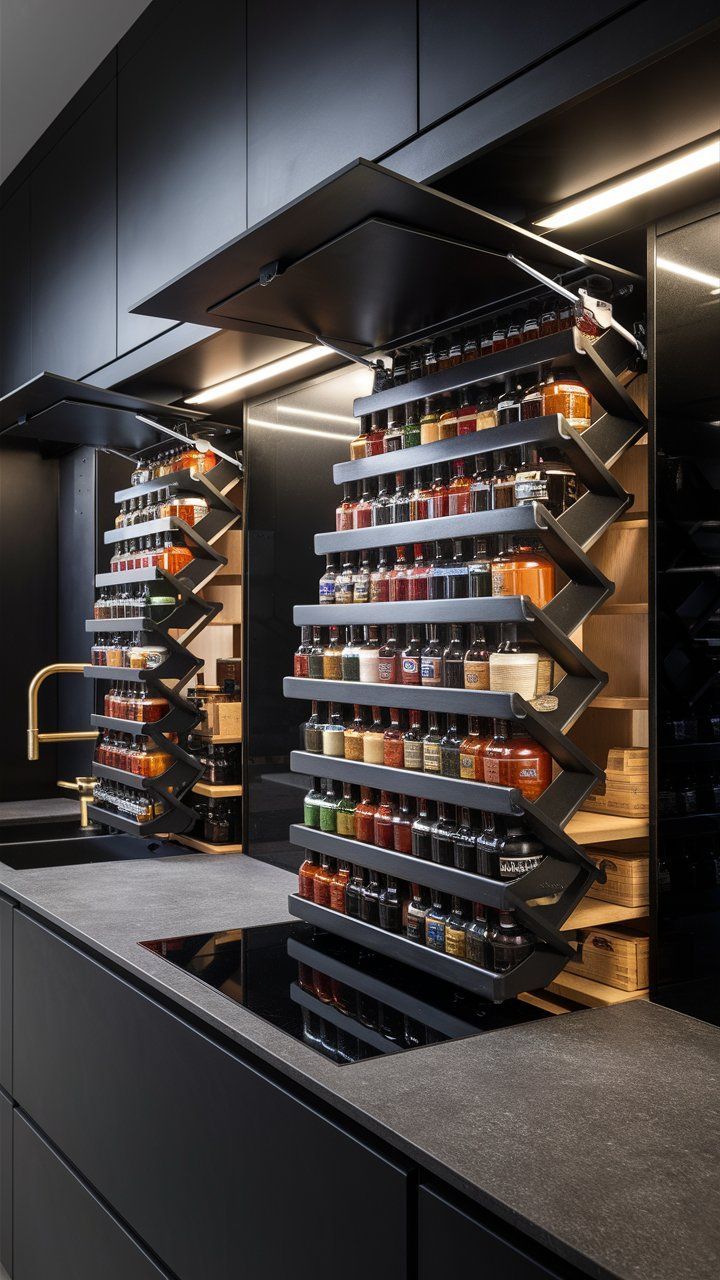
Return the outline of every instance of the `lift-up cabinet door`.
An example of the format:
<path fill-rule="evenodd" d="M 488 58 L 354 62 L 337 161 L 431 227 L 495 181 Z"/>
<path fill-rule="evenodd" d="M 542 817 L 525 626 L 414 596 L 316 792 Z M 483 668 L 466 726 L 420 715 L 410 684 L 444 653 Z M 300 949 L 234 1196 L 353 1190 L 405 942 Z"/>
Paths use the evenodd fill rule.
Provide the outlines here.
<path fill-rule="evenodd" d="M 351 1280 L 406 1280 L 407 1182 L 406 1171 L 218 1045 L 46 928 L 16 910 L 14 972 L 15 1002 L 14 1076 L 17 1101 L 37 1125 L 179 1280 L 236 1280 L 240 1277 L 292 1276 L 294 1280 Z M 338 1225 L 336 1206 L 360 1205 L 369 1230 L 354 1233 L 351 1247 Z M 315 1199 L 328 1204 L 329 1212 L 313 1212 Z"/>
<path fill-rule="evenodd" d="M 482 1222 L 480 1217 L 455 1205 L 432 1189 L 421 1185 L 419 1193 L 418 1232 L 418 1280 L 433 1280 L 447 1268 L 448 1252 L 452 1255 L 452 1267 L 455 1274 L 471 1274 L 482 1280 L 549 1280 L 571 1280 L 572 1276 L 582 1277 L 565 1264 L 558 1263 L 559 1271 L 554 1270 L 551 1261 L 539 1257 L 540 1251 L 528 1239 L 527 1248 L 515 1238 L 505 1237 L 502 1231 Z"/>
<path fill-rule="evenodd" d="M 12 1280 L 114 1280 L 169 1280 L 167 1273 L 159 1268 L 65 1163 L 16 1109 L 14 1116 L 14 1167 L 13 1190 L 14 1227 Z"/>

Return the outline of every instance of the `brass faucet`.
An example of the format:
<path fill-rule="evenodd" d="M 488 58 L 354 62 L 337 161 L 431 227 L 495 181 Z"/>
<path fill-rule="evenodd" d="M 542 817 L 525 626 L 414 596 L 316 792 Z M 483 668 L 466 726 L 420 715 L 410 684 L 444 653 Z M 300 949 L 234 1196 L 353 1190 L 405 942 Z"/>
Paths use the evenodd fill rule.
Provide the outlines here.
<path fill-rule="evenodd" d="M 97 730 L 68 732 L 38 732 L 38 696 L 40 688 L 46 679 L 51 675 L 68 673 L 83 674 L 85 663 L 53 663 L 39 670 L 32 679 L 28 688 L 28 710 L 27 757 L 29 761 L 37 761 L 39 757 L 39 745 L 43 742 L 66 742 L 96 739 Z"/>
<path fill-rule="evenodd" d="M 37 761 L 39 757 L 39 746 L 41 742 L 66 742 L 92 740 L 97 737 L 97 731 L 47 732 L 41 733 L 38 728 L 38 696 L 40 688 L 48 677 L 55 674 L 83 674 L 85 663 L 53 663 L 39 670 L 32 679 L 28 688 L 28 710 L 27 757 L 29 761 Z M 89 820 L 88 807 L 94 798 L 95 778 L 85 777 L 77 777 L 75 782 L 58 781 L 58 787 L 77 791 L 80 804 L 81 818 L 81 830 L 94 830 L 94 824 Z"/>

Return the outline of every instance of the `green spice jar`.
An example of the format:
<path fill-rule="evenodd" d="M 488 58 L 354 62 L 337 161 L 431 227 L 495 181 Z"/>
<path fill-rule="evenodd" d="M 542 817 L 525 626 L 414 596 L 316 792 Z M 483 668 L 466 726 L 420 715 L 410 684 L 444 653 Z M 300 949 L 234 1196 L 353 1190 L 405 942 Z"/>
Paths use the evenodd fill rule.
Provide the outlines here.
<path fill-rule="evenodd" d="M 322 799 L 322 795 L 319 789 L 319 780 L 314 778 L 312 789 L 306 793 L 304 798 L 303 813 L 303 820 L 305 825 L 316 829 L 320 829 L 320 816 Z"/>

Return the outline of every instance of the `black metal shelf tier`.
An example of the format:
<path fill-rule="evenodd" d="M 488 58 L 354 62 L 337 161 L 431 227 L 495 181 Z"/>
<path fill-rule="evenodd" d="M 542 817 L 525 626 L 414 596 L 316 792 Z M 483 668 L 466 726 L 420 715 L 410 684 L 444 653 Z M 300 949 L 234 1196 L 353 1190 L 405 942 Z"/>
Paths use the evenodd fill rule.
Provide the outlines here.
<path fill-rule="evenodd" d="M 414 991 L 379 976 L 362 963 L 356 966 L 348 962 L 345 952 L 343 960 L 334 954 L 327 940 L 316 935 L 310 940 L 288 939 L 287 947 L 288 955 L 300 963 L 320 971 L 327 976 L 420 1022 L 443 1035 L 453 1038 L 476 1034 L 479 1028 L 475 1022 L 467 1021 L 420 996 Z M 450 996 L 452 988 L 448 987 L 442 993 Z M 404 971 L 398 971 L 403 973 L 403 981 L 407 982 Z"/>
<path fill-rule="evenodd" d="M 148 779 L 97 763 L 93 764 L 93 776 L 151 794 L 164 802 L 166 813 L 148 823 L 138 823 L 98 806 L 90 806 L 95 822 L 147 839 L 161 831 L 178 835 L 191 829 L 196 819 L 195 812 L 181 801 L 202 775 L 203 768 L 198 758 L 185 750 L 188 735 L 201 719 L 196 707 L 181 695 L 181 691 L 204 664 L 186 648 L 191 640 L 221 612 L 222 604 L 204 601 L 197 592 L 228 562 L 210 545 L 240 521 L 241 513 L 225 494 L 236 482 L 240 474 L 230 463 L 223 461 L 200 477 L 188 470 L 119 492 L 115 498 L 135 497 L 140 492 L 169 487 L 202 494 L 208 502 L 209 511 L 194 527 L 173 516 L 105 533 L 107 546 L 164 531 L 180 531 L 194 558 L 175 576 L 162 568 L 98 574 L 95 581 L 99 587 L 158 582 L 175 596 L 175 605 L 162 620 L 141 618 L 86 620 L 86 632 L 95 633 L 138 631 L 158 635 L 169 652 L 168 659 L 153 669 L 130 669 L 90 665 L 84 675 L 97 681 L 142 682 L 169 701 L 171 709 L 161 720 L 145 724 L 96 714 L 92 716 L 92 725 L 136 736 L 141 734 L 158 744 L 174 758 L 163 775 Z M 178 736 L 177 743 L 164 736 L 173 730 Z M 181 631 L 179 641 L 170 632 Z"/>
<path fill-rule="evenodd" d="M 290 998 L 294 1003 L 321 1018 L 338 1029 L 373 1048 L 378 1053 L 391 1055 L 402 1051 L 402 1046 L 396 1044 L 351 1016 L 341 1012 L 331 1004 L 326 1004 L 304 990 L 296 982 L 290 985 Z"/>
<path fill-rule="evenodd" d="M 501 974 L 481 968 L 414 942 L 398 934 L 393 934 L 292 894 L 289 899 L 289 913 L 307 923 L 337 934 L 359 945 L 443 979 L 489 1000 L 500 1002 L 524 992 L 543 988 L 551 982 L 568 958 L 564 949 L 556 950 L 539 941 L 534 953 L 508 973 Z"/>

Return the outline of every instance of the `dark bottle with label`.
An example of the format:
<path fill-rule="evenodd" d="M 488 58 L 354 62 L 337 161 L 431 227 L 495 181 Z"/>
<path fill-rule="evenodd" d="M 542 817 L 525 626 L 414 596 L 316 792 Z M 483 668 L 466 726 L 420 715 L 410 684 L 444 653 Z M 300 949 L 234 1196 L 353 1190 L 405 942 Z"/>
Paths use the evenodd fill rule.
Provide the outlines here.
<path fill-rule="evenodd" d="M 308 752 L 318 754 L 323 754 L 323 727 L 320 722 L 319 715 L 319 705 L 317 701 L 311 701 L 311 715 L 302 727 L 301 741 L 303 749 Z"/>
<path fill-rule="evenodd" d="M 366 549 L 361 552 L 359 566 L 353 571 L 352 589 L 353 595 L 352 602 L 356 604 L 367 603 L 370 597 L 370 581 L 373 565 L 370 551 Z"/>
<path fill-rule="evenodd" d="M 459 898 L 453 895 L 451 910 L 446 920 L 445 937 L 445 953 L 458 959 L 466 959 L 466 929 L 469 922 L 467 911 L 464 902 Z"/>
<path fill-rule="evenodd" d="M 449 545 L 445 542 L 438 541 L 435 544 L 428 575 L 428 599 L 446 599 L 448 592 L 448 576 L 450 568 Z"/>
<path fill-rule="evenodd" d="M 463 871 L 477 873 L 477 832 L 471 824 L 469 808 L 462 808 L 460 812 L 460 822 L 456 830 L 453 841 L 453 863 L 456 868 Z"/>
<path fill-rule="evenodd" d="M 470 507 L 472 513 L 482 513 L 490 510 L 492 505 L 492 476 L 491 455 L 487 456 L 483 455 L 475 458 L 475 470 L 471 480 L 470 497 Z"/>
<path fill-rule="evenodd" d="M 487 910 L 484 905 L 474 903 L 473 918 L 466 926 L 466 952 L 465 959 L 470 963 L 484 969 L 491 969 L 488 939 L 489 929 Z"/>
<path fill-rule="evenodd" d="M 452 866 L 454 854 L 454 838 L 456 830 L 456 824 L 453 818 L 449 816 L 450 806 L 446 806 L 443 802 L 439 802 L 437 807 L 438 815 L 431 828 L 431 860 L 439 865 Z"/>
<path fill-rule="evenodd" d="M 498 850 L 499 876 L 501 880 L 507 881 L 516 879 L 539 866 L 545 856 L 545 848 L 539 840 L 518 823 L 507 827 L 504 837 L 500 840 Z"/>
<path fill-rule="evenodd" d="M 396 557 L 395 564 L 389 575 L 389 601 L 393 603 L 406 601 L 409 597 L 408 589 L 409 585 L 409 568 L 406 557 L 406 550 L 404 546 L 397 546 L 396 551 Z"/>
<path fill-rule="evenodd" d="M 436 624 L 429 624 L 427 630 L 428 640 L 421 652 L 421 682 L 422 686 L 440 687 L 442 683 L 442 647 L 438 638 L 438 629 Z"/>
<path fill-rule="evenodd" d="M 521 453 L 521 463 L 515 476 L 514 496 L 516 505 L 527 505 L 533 502 L 541 503 L 554 517 L 558 517 L 578 499 L 577 479 L 570 466 L 559 459 L 553 458 L 546 462 L 540 455 L 539 449 L 533 445 L 523 445 Z"/>
<path fill-rule="evenodd" d="M 308 657 L 308 675 L 310 679 L 319 680 L 323 679 L 323 670 L 325 646 L 321 643 L 321 628 L 317 626 L 313 628 L 313 642 Z"/>
<path fill-rule="evenodd" d="M 506 383 L 506 389 L 497 406 L 497 420 L 498 426 L 509 425 L 521 420 L 521 395 L 518 388 L 512 386 L 512 380 L 508 379 Z"/>
<path fill-rule="evenodd" d="M 393 820 L 393 847 L 395 851 L 405 854 L 411 854 L 411 836 L 413 816 L 413 811 L 406 796 L 400 794 L 397 812 Z"/>
<path fill-rule="evenodd" d="M 421 889 L 418 884 L 411 884 L 411 896 L 406 908 L 404 924 L 404 933 L 408 939 L 421 945 L 425 945 L 425 924 L 428 908 L 423 901 Z"/>
<path fill-rule="evenodd" d="M 439 728 L 438 713 L 430 711 L 428 715 L 428 729 L 423 739 L 423 772 L 439 775 L 441 771 L 441 741 L 442 735 Z"/>
<path fill-rule="evenodd" d="M 445 777 L 460 778 L 460 744 L 462 739 L 458 732 L 455 713 L 449 713 L 446 718 L 447 724 L 446 731 L 441 740 L 440 748 L 441 754 L 441 774 Z"/>
<path fill-rule="evenodd" d="M 395 488 L 393 496 L 393 523 L 397 524 L 407 522 L 410 518 L 410 497 L 404 472 L 398 472 L 395 478 Z"/>
<path fill-rule="evenodd" d="M 509 460 L 507 451 L 501 450 L 494 453 L 494 468 L 493 468 L 491 501 L 493 510 L 500 510 L 512 508 L 515 502 L 515 472 Z"/>
<path fill-rule="evenodd" d="M 335 604 L 335 580 L 337 576 L 336 560 L 334 555 L 328 554 L 326 557 L 326 569 L 319 581 L 319 604 Z"/>
<path fill-rule="evenodd" d="M 492 557 L 489 551 L 488 541 L 484 538 L 476 537 L 473 541 L 473 551 L 472 558 L 467 562 L 468 584 L 468 596 L 472 598 L 480 598 L 492 596 Z"/>
<path fill-rule="evenodd" d="M 421 657 L 422 647 L 419 629 L 414 623 L 410 629 L 410 638 L 407 645 L 402 651 L 400 665 L 400 680 L 403 685 L 421 685 Z"/>
<path fill-rule="evenodd" d="M 364 873 L 361 867 L 353 866 L 352 874 L 345 891 L 345 915 L 355 919 L 361 919 L 361 906 L 364 889 Z"/>
<path fill-rule="evenodd" d="M 306 678 L 309 674 L 309 657 L 312 647 L 312 628 L 304 625 L 301 629 L 301 642 L 294 654 L 293 667 L 293 676 L 297 678 Z"/>
<path fill-rule="evenodd" d="M 399 894 L 397 881 L 392 876 L 387 876 L 385 887 L 381 889 L 378 902 L 379 926 L 388 932 L 401 933 L 402 914 L 401 901 Z"/>
<path fill-rule="evenodd" d="M 358 682 L 360 677 L 360 650 L 363 638 L 363 627 L 352 626 L 349 630 L 349 637 L 342 651 L 341 658 L 341 677 L 343 681 Z"/>
<path fill-rule="evenodd" d="M 532 935 L 520 926 L 512 912 L 500 911 L 497 923 L 490 929 L 488 939 L 492 961 L 492 968 L 499 973 L 506 973 L 512 971 L 533 953 L 535 946 L 535 941 Z"/>
<path fill-rule="evenodd" d="M 414 856 L 427 861 L 431 861 L 431 839 L 432 819 L 427 801 L 421 798 L 417 802 L 417 814 L 412 824 L 411 833 L 411 851 Z"/>
<path fill-rule="evenodd" d="M 380 886 L 377 873 L 371 869 L 368 873 L 368 878 L 363 888 L 361 903 L 361 918 L 364 923 L 375 925 L 379 925 L 379 908 Z"/>
<path fill-rule="evenodd" d="M 393 385 L 398 386 L 406 384 L 408 380 L 408 360 L 407 351 L 399 350 L 394 353 L 392 372 Z"/>
<path fill-rule="evenodd" d="M 393 495 L 389 487 L 388 477 L 384 476 L 379 479 L 378 493 L 372 504 L 372 527 L 382 527 L 392 524 L 394 519 L 394 512 Z"/>
<path fill-rule="evenodd" d="M 465 655 L 462 637 L 462 626 L 453 623 L 450 627 L 450 636 L 449 641 L 443 652 L 442 661 L 443 685 L 448 688 L 461 689 L 464 684 L 464 661 Z"/>
<path fill-rule="evenodd" d="M 433 889 L 432 894 L 432 901 L 425 918 L 425 943 L 427 947 L 440 952 L 445 952 L 445 935 L 447 919 L 449 913 L 447 896 Z"/>
<path fill-rule="evenodd" d="M 469 591 L 469 571 L 464 555 L 462 541 L 456 538 L 453 542 L 452 558 L 447 570 L 447 578 L 446 599 L 463 599 L 468 597 Z"/>
<path fill-rule="evenodd" d="M 488 649 L 483 626 L 478 623 L 472 623 L 471 628 L 470 644 L 463 657 L 463 687 L 475 691 L 481 691 L 488 690 L 490 685 L 490 653 Z"/>
<path fill-rule="evenodd" d="M 499 876 L 499 848 L 502 838 L 502 833 L 498 830 L 494 813 L 488 813 L 483 814 L 483 827 L 477 837 L 477 870 L 479 874 L 496 880 Z"/>
<path fill-rule="evenodd" d="M 403 444 L 402 410 L 399 408 L 389 408 L 387 415 L 387 426 L 384 434 L 383 449 L 386 453 L 393 452 L 402 448 Z"/>
<path fill-rule="evenodd" d="M 354 600 L 354 578 L 356 570 L 354 557 L 351 553 L 345 552 L 343 558 L 342 567 L 335 580 L 335 603 L 342 605 L 352 604 Z"/>
<path fill-rule="evenodd" d="M 422 713 L 418 710 L 414 709 L 409 711 L 409 726 L 403 736 L 403 767 L 412 770 L 421 770 L 423 766 L 423 744 Z"/>
<path fill-rule="evenodd" d="M 387 629 L 385 642 L 381 645 L 378 651 L 378 660 L 377 679 L 379 683 L 386 683 L 393 684 L 398 682 L 398 670 L 400 662 L 400 650 L 397 635 L 397 629 L 395 625 L 389 624 Z"/>

